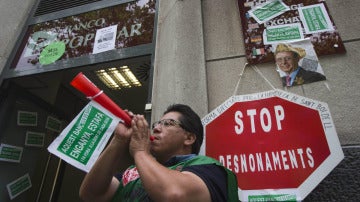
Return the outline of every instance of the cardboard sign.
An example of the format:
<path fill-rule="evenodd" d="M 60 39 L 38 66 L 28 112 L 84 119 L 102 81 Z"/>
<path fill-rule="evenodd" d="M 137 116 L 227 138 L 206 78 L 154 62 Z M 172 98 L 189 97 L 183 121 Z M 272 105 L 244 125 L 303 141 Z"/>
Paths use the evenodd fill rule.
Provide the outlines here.
<path fill-rule="evenodd" d="M 270 201 L 281 200 L 301 201 L 332 171 L 344 157 L 331 116 L 330 111 L 326 103 L 321 102 L 280 90 L 274 90 L 253 94 L 232 96 L 202 119 L 205 133 L 204 143 L 200 152 L 217 159 L 237 175 L 239 190 L 239 200 L 244 201 Z"/>

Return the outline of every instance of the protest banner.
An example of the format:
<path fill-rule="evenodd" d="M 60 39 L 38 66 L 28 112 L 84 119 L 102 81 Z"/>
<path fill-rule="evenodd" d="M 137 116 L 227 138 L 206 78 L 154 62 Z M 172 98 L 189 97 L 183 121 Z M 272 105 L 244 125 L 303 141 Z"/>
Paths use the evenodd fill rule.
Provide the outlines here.
<path fill-rule="evenodd" d="M 48 148 L 49 152 L 50 152 L 77 168 L 87 172 L 89 171 L 106 145 L 116 126 L 121 120 L 97 103 L 91 100 L 78 115 L 71 122 L 51 144 Z"/>
<path fill-rule="evenodd" d="M 202 119 L 205 135 L 201 153 L 219 160 L 225 166 L 236 174 L 238 181 L 238 192 L 240 201 L 302 201 L 340 162 L 344 156 L 327 103 L 325 103 L 277 89 L 276 90 L 244 95 L 232 96 Z"/>

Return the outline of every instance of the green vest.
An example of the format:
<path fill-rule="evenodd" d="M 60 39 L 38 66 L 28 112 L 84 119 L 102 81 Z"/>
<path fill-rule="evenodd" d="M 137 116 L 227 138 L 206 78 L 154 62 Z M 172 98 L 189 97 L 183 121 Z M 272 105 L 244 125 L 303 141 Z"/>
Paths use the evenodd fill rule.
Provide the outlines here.
<path fill-rule="evenodd" d="M 143 202 L 148 200 L 148 196 L 142 185 L 140 177 L 137 171 L 135 166 L 130 166 L 124 173 L 123 177 L 117 190 L 113 198 L 112 202 L 117 202 L 121 201 L 122 202 L 127 201 L 132 202 L 139 201 Z M 182 161 L 172 166 L 168 167 L 169 169 L 181 171 L 184 167 L 188 166 L 197 165 L 211 164 L 215 164 L 224 168 L 227 172 L 227 179 L 228 185 L 227 189 L 228 193 L 228 202 L 239 202 L 238 195 L 238 190 L 237 181 L 236 177 L 233 172 L 224 167 L 221 163 L 214 159 L 209 157 L 203 156 L 196 156 L 188 160 Z M 128 181 L 125 179 L 130 179 L 128 178 L 132 178 L 132 180 Z"/>

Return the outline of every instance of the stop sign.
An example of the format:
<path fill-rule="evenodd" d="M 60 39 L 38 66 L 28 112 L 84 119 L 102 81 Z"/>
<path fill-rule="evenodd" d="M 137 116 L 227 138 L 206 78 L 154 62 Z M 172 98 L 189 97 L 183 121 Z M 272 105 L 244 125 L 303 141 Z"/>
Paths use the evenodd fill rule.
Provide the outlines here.
<path fill-rule="evenodd" d="M 241 201 L 262 200 L 266 201 L 275 200 L 302 200 L 317 186 L 344 157 L 327 104 L 280 90 L 274 90 L 255 94 L 232 96 L 202 119 L 205 131 L 204 143 L 201 152 L 218 160 L 237 175 L 239 190 L 239 197 Z"/>

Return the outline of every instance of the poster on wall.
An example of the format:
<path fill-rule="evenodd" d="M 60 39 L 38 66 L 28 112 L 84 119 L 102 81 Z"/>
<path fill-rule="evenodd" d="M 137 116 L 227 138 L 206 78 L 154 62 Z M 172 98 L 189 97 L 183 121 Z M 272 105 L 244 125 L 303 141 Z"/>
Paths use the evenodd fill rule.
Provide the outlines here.
<path fill-rule="evenodd" d="M 304 39 L 309 38 L 314 47 L 317 56 L 335 54 L 341 54 L 346 52 L 344 45 L 340 36 L 330 15 L 327 7 L 325 1 L 319 0 L 246 0 L 247 1 L 239 0 L 238 1 L 245 46 L 246 57 L 249 64 L 256 64 L 270 62 L 274 62 L 274 55 L 272 51 L 272 44 L 283 42 L 291 42 Z"/>
<path fill-rule="evenodd" d="M 320 81 L 326 80 L 326 78 L 312 44 L 308 38 L 304 40 L 291 43 L 283 43 L 273 44 L 272 48 L 273 54 L 274 52 L 275 61 L 283 86 L 295 86 Z"/>
<path fill-rule="evenodd" d="M 45 134 L 45 133 L 34 132 L 32 131 L 27 131 L 26 134 L 25 142 L 25 146 L 38 147 L 42 147 L 44 146 Z"/>
<path fill-rule="evenodd" d="M 12 200 L 24 192 L 32 187 L 32 185 L 29 174 L 28 173 L 23 176 L 13 181 L 6 186 L 7 188 L 10 199 Z"/>
<path fill-rule="evenodd" d="M 23 151 L 23 147 L 13 146 L 14 145 L 5 144 L 1 143 L 0 146 L 0 161 L 12 162 L 19 163 L 20 163 L 22 156 Z"/>
<path fill-rule="evenodd" d="M 37 112 L 23 111 L 19 110 L 18 112 L 17 119 L 17 125 L 20 126 L 37 126 L 37 121 L 38 117 Z"/>

